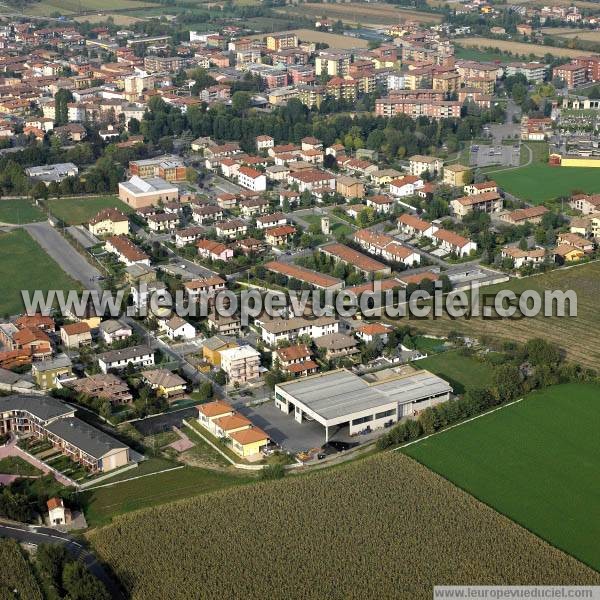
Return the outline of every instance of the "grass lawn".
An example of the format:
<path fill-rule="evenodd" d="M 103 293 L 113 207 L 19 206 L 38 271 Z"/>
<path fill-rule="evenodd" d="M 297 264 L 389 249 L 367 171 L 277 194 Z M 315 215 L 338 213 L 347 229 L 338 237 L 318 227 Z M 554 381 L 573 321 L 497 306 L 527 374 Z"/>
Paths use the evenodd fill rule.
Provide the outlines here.
<path fill-rule="evenodd" d="M 344 223 L 338 222 L 332 222 L 331 225 L 331 231 L 336 238 L 341 236 L 352 237 L 355 230 L 349 225 Z"/>
<path fill-rule="evenodd" d="M 81 289 L 80 284 L 69 277 L 52 258 L 50 258 L 34 239 L 24 230 L 19 229 L 0 235 L 0 256 L 4 257 L 0 264 L 0 281 L 2 285 L 0 296 L 0 315 L 12 315 L 23 312 L 23 304 L 21 294 L 22 289 L 47 291 L 51 289 L 60 290 Z"/>
<path fill-rule="evenodd" d="M 573 190 L 582 190 L 589 193 L 595 193 L 600 192 L 600 172 L 594 168 L 581 168 L 553 167 L 547 164 L 548 152 L 548 147 L 546 143 L 530 143 L 523 144 L 522 157 L 522 163 L 528 159 L 527 146 L 532 152 L 533 161 L 530 165 L 515 169 L 499 170 L 495 172 L 495 168 L 483 170 L 504 189 L 521 199 L 537 205 L 554 199 L 561 196 L 570 196 Z"/>
<path fill-rule="evenodd" d="M 101 196 L 99 197 L 65 198 L 59 199 L 52 199 L 48 201 L 48 205 L 52 213 L 57 217 L 69 225 L 78 225 L 86 223 L 100 211 L 105 208 L 116 208 L 127 214 L 133 212 L 129 206 L 122 202 L 115 196 Z"/>
<path fill-rule="evenodd" d="M 0 223 L 19 224 L 29 223 L 38 221 L 42 221 L 46 219 L 46 215 L 29 200 L 19 199 L 8 199 L 6 200 L 0 200 Z"/>
<path fill-rule="evenodd" d="M 183 468 L 130 481 L 125 481 L 116 485 L 82 492 L 87 500 L 85 513 L 89 526 L 95 526 L 106 524 L 116 515 L 185 498 L 242 484 L 254 480 L 253 476 L 232 474 L 185 466 Z M 141 474 L 138 468 L 123 474 L 123 478 L 134 477 Z M 106 483 L 112 482 L 109 478 Z"/>
<path fill-rule="evenodd" d="M 500 51 L 486 50 L 473 47 L 464 47 L 457 45 L 455 47 L 455 55 L 457 59 L 479 61 L 487 61 L 491 62 L 498 61 L 505 61 L 515 57 L 510 57 L 506 54 Z"/>
<path fill-rule="evenodd" d="M 598 408 L 599 384 L 565 384 L 531 394 L 523 401 L 407 447 L 404 452 L 534 533 L 600 571 L 600 496 L 598 482 L 600 412 Z"/>
<path fill-rule="evenodd" d="M 448 381 L 452 386 L 455 393 L 464 393 L 466 387 L 484 387 L 490 385 L 492 373 L 492 367 L 486 363 L 474 357 L 461 355 L 457 350 L 451 350 L 413 362 L 413 365 L 418 368 L 426 369 Z"/>
<path fill-rule="evenodd" d="M 0 473 L 5 474 L 11 474 L 27 476 L 33 476 L 42 475 L 42 472 L 37 468 L 18 456 L 10 456 L 0 460 Z"/>

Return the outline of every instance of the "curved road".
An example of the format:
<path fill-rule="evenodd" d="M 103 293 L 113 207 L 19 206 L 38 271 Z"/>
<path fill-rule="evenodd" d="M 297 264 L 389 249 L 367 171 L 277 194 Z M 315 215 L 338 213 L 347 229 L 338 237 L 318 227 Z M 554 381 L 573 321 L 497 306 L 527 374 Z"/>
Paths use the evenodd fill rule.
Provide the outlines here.
<path fill-rule="evenodd" d="M 48 528 L 4 523 L 0 523 L 0 537 L 12 538 L 19 542 L 31 544 L 36 546 L 43 543 L 62 544 L 69 553 L 76 559 L 81 561 L 88 569 L 94 575 L 103 582 L 113 599 L 122 600 L 124 596 L 117 584 L 108 574 L 104 567 L 99 563 L 94 555 L 87 550 L 71 536 Z"/>

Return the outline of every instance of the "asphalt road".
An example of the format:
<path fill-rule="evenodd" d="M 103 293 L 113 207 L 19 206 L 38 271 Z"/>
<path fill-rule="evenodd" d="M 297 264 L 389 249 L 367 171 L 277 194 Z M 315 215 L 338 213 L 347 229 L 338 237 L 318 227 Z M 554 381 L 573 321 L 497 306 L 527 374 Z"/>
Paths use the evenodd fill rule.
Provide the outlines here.
<path fill-rule="evenodd" d="M 56 544 L 62 544 L 71 555 L 85 564 L 89 571 L 104 583 L 112 598 L 119 600 L 125 598 L 114 580 L 110 577 L 105 569 L 98 561 L 94 555 L 87 550 L 71 536 L 52 529 L 41 527 L 29 527 L 25 525 L 8 524 L 0 523 L 0 537 L 11 538 L 21 542 L 31 544 L 36 546 L 43 543 Z"/>
<path fill-rule="evenodd" d="M 24 226 L 30 235 L 38 242 L 51 258 L 53 258 L 66 273 L 81 283 L 85 289 L 94 290 L 101 290 L 98 279 L 101 275 L 100 271 L 88 263 L 70 243 L 54 228 L 47 222 L 31 223 Z"/>

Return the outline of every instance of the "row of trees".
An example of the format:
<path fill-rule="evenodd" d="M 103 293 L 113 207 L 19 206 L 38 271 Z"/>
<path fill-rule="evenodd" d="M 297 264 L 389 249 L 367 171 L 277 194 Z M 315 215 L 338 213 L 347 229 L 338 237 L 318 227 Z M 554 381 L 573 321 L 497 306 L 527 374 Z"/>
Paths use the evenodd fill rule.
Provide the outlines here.
<path fill-rule="evenodd" d="M 574 381 L 594 380 L 596 373 L 590 370 L 584 370 L 573 364 L 564 363 L 562 353 L 557 346 L 540 338 L 535 338 L 522 345 L 508 343 L 506 347 L 505 362 L 496 366 L 493 371 L 492 382 L 488 387 L 468 388 L 462 397 L 423 410 L 417 419 L 409 419 L 401 422 L 378 440 L 377 447 L 383 449 L 415 439 L 422 435 L 427 435 L 452 424 L 481 413 L 491 408 L 516 399 L 526 393 L 552 385 Z"/>

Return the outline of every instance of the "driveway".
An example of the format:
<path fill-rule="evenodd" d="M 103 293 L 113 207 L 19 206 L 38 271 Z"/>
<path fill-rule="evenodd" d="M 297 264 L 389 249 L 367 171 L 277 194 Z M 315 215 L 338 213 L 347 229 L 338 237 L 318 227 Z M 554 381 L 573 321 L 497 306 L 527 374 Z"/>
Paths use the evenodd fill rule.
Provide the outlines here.
<path fill-rule="evenodd" d="M 26 230 L 42 247 L 50 257 L 54 259 L 65 272 L 73 278 L 79 281 L 83 285 L 84 289 L 101 291 L 98 279 L 101 275 L 100 271 L 96 268 L 88 263 L 82 255 L 54 228 L 47 222 L 40 222 L 24 225 Z"/>

